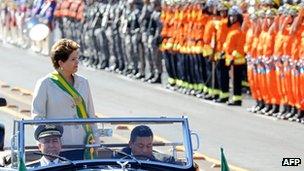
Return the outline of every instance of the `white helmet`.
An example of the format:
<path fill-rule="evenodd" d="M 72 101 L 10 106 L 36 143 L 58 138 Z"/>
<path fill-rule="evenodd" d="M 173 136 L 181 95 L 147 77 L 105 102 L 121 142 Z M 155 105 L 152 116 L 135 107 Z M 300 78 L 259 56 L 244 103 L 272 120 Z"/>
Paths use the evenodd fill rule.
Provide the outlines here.
<path fill-rule="evenodd" d="M 237 6 L 235 5 L 231 7 L 228 12 L 228 15 L 235 15 L 242 14 L 242 10 Z"/>

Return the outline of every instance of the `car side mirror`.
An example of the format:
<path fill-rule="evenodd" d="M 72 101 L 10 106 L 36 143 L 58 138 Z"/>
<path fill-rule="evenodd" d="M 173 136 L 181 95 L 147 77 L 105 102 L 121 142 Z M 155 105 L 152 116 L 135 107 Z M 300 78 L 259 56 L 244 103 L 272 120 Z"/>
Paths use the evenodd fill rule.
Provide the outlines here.
<path fill-rule="evenodd" d="M 7 104 L 7 102 L 5 98 L 0 98 L 0 108 L 2 106 L 6 106 Z"/>
<path fill-rule="evenodd" d="M 5 128 L 3 124 L 0 124 L 0 151 L 3 151 L 4 150 L 4 146 L 5 132 Z"/>
<path fill-rule="evenodd" d="M 191 137 L 192 143 L 193 151 L 198 151 L 198 150 L 200 146 L 199 138 L 198 134 L 192 131 L 191 132 Z M 195 146 L 196 144 L 195 149 L 193 145 L 194 145 L 193 141 L 194 143 L 195 141 Z"/>

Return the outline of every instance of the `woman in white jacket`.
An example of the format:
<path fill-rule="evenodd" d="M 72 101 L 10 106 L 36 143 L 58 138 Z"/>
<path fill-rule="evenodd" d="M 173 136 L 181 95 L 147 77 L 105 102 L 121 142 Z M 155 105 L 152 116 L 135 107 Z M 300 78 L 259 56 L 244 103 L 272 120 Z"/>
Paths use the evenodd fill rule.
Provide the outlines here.
<path fill-rule="evenodd" d="M 83 77 L 76 74 L 78 67 L 78 51 L 79 45 L 72 40 L 66 39 L 61 39 L 52 46 L 51 51 L 51 58 L 55 71 L 37 81 L 33 97 L 32 106 L 32 118 L 37 119 L 54 119 L 77 118 L 94 118 L 95 116 L 94 108 L 88 80 Z M 79 145 L 88 142 L 89 135 L 94 137 L 95 141 L 99 141 L 94 134 L 96 131 L 96 126 L 90 127 L 90 129 L 85 129 L 85 127 L 79 126 L 65 126 L 62 138 L 63 144 L 68 145 Z"/>

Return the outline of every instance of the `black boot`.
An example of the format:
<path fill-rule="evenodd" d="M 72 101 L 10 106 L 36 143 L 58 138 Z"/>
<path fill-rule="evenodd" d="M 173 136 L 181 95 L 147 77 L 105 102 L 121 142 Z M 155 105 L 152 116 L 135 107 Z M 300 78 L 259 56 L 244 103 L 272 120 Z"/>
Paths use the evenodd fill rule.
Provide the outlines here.
<path fill-rule="evenodd" d="M 287 113 L 281 117 L 281 119 L 285 119 L 283 120 L 291 118 L 297 113 L 297 111 L 296 107 L 292 106 L 294 107 L 291 107 L 291 109 L 289 113 Z"/>
<path fill-rule="evenodd" d="M 235 100 L 237 101 L 230 100 L 232 101 L 228 101 L 227 104 L 229 106 L 241 106 L 242 105 L 242 101 L 240 100 Z"/>
<path fill-rule="evenodd" d="M 139 79 L 137 80 L 142 79 L 146 76 L 145 75 L 141 73 L 137 73 L 135 76 L 135 79 Z"/>
<path fill-rule="evenodd" d="M 298 122 L 302 119 L 300 118 L 303 118 L 304 116 L 304 111 L 302 110 L 298 110 L 298 111 L 293 117 L 288 119 L 288 120 Z"/>
<path fill-rule="evenodd" d="M 161 74 L 155 74 L 154 78 L 150 79 L 148 82 L 153 84 L 157 83 L 161 84 Z"/>
<path fill-rule="evenodd" d="M 153 77 L 154 79 L 154 74 L 152 73 L 142 81 L 146 82 L 152 79 Z"/>
<path fill-rule="evenodd" d="M 302 117 L 299 122 L 303 124 L 304 124 L 304 117 Z"/>
<path fill-rule="evenodd" d="M 225 103 L 230 99 L 227 97 L 225 98 L 219 98 L 214 101 L 217 103 Z"/>
<path fill-rule="evenodd" d="M 257 113 L 261 114 L 265 114 L 271 110 L 272 108 L 272 104 L 266 104 L 264 108 Z"/>
<path fill-rule="evenodd" d="M 282 118 L 285 114 L 290 112 L 291 108 L 291 106 L 286 104 L 282 106 L 284 107 L 283 108 L 282 111 L 277 114 L 277 118 L 280 118 L 281 120 L 281 116 Z"/>
<path fill-rule="evenodd" d="M 127 68 L 124 69 L 122 74 L 126 76 L 130 74 L 132 71 L 131 69 Z"/>
<path fill-rule="evenodd" d="M 256 108 L 253 108 L 252 112 L 255 113 L 259 112 L 261 110 L 265 107 L 265 104 L 263 100 L 259 101 L 257 101 L 257 106 L 254 107 Z"/>
<path fill-rule="evenodd" d="M 203 98 L 206 100 L 213 100 L 214 98 L 214 96 L 210 94 L 206 94 Z"/>
<path fill-rule="evenodd" d="M 99 69 L 103 70 L 109 66 L 108 63 L 109 62 L 103 61 L 102 63 L 101 61 L 97 67 Z"/>
<path fill-rule="evenodd" d="M 191 89 L 189 89 L 187 88 L 185 93 L 186 95 L 190 95 L 191 93 Z"/>
<path fill-rule="evenodd" d="M 268 109 L 265 109 L 263 112 L 264 115 L 266 115 L 272 110 L 273 110 L 274 105 L 272 104 L 268 104 Z"/>
<path fill-rule="evenodd" d="M 300 115 L 299 113 L 298 117 L 296 121 L 300 123 L 301 123 L 302 119 L 304 122 L 304 111 L 302 110 L 300 110 Z"/>
<path fill-rule="evenodd" d="M 214 95 L 214 99 L 217 100 L 215 99 L 219 99 L 219 94 L 215 94 L 217 95 Z"/>
<path fill-rule="evenodd" d="M 140 71 L 137 69 L 132 69 L 131 75 L 132 74 L 134 76 Z"/>
<path fill-rule="evenodd" d="M 280 106 L 278 104 L 274 104 L 272 108 L 272 110 L 271 110 L 264 115 L 271 116 L 276 115 L 279 111 Z"/>

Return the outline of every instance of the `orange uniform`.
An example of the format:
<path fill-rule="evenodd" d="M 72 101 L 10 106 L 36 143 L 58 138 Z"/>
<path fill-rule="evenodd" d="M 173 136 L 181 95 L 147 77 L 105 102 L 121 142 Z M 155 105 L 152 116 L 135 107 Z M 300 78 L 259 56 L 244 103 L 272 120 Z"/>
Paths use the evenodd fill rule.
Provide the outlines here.
<path fill-rule="evenodd" d="M 303 33 L 302 31 L 301 36 L 299 47 L 300 51 L 299 52 L 299 59 L 302 64 L 302 66 L 300 66 L 300 72 L 299 85 L 304 85 L 304 68 L 303 64 L 304 56 L 304 31 Z M 303 111 L 304 109 L 304 89 L 299 86 L 300 91 L 299 91 L 301 99 L 299 103 L 300 103 L 300 107 Z M 302 30 L 304 30 L 304 26 L 302 22 Z"/>
<path fill-rule="evenodd" d="M 71 3 L 72 3 L 71 0 L 64 0 L 61 5 L 61 15 L 64 17 L 68 17 L 69 15 L 69 11 Z"/>
<path fill-rule="evenodd" d="M 280 97 L 277 84 L 278 82 L 275 71 L 274 63 L 273 62 L 269 64 L 269 70 L 266 75 L 267 85 L 267 89 L 270 94 L 270 100 L 271 104 L 274 104 L 279 105 L 281 101 L 281 97 Z M 273 58 L 274 50 L 274 45 L 276 33 L 274 30 L 268 30 L 268 31 L 265 35 L 265 40 L 263 48 L 263 53 L 266 57 L 271 58 Z"/>
<path fill-rule="evenodd" d="M 275 28 L 279 31 L 276 34 L 275 38 L 274 49 L 273 54 L 277 61 L 275 61 L 276 72 L 277 90 L 279 94 L 281 100 L 280 101 L 281 104 L 285 104 L 286 102 L 285 93 L 286 95 L 285 91 L 283 79 L 284 78 L 283 67 L 280 60 L 282 58 L 283 54 L 283 43 L 284 39 L 283 32 L 281 29 Z M 281 17 L 277 16 L 276 20 L 275 21 L 278 28 L 278 26 L 282 19 Z"/>
<path fill-rule="evenodd" d="M 283 54 L 285 57 L 285 61 L 283 62 L 284 66 L 284 90 L 286 99 L 289 105 L 294 106 L 295 106 L 295 100 L 293 96 L 292 89 L 292 78 L 290 65 L 289 61 L 291 60 L 292 53 L 291 55 L 291 48 L 292 42 L 293 40 L 292 35 L 289 34 L 290 28 L 290 26 L 286 26 L 283 32 Z"/>
<path fill-rule="evenodd" d="M 247 74 L 249 86 L 251 90 L 251 94 L 253 99 L 258 100 L 262 100 L 258 97 L 260 97 L 258 89 L 258 85 L 255 81 L 256 75 L 255 69 L 253 64 L 252 62 L 254 61 L 250 61 L 247 66 Z M 254 23 L 252 23 L 250 28 L 247 30 L 246 35 L 244 48 L 244 52 L 251 58 L 248 60 L 253 60 L 252 51 L 251 52 L 252 48 L 251 47 L 253 42 L 254 36 Z"/>
<path fill-rule="evenodd" d="M 261 32 L 258 37 L 258 41 L 257 45 L 256 54 L 259 60 L 261 60 L 258 66 L 258 68 L 260 71 L 258 77 L 259 75 L 259 85 L 262 97 L 262 98 L 266 104 L 270 104 L 271 102 L 271 96 L 269 91 L 268 90 L 267 83 L 266 66 L 264 63 L 264 61 L 268 60 L 264 55 L 263 48 L 264 46 L 267 33 L 268 30 L 266 26 L 265 19 L 262 22 L 261 28 Z"/>
<path fill-rule="evenodd" d="M 229 32 L 228 32 L 226 40 L 223 46 L 226 56 L 226 65 L 230 65 L 230 63 L 233 59 L 234 62 L 234 65 L 240 65 L 245 64 L 245 54 L 243 46 L 239 46 L 245 44 L 245 34 L 241 31 L 240 26 L 241 25 L 237 23 L 232 25 Z"/>
<path fill-rule="evenodd" d="M 227 24 L 228 22 L 228 18 L 222 18 L 219 22 L 216 29 L 217 29 L 216 36 L 216 52 L 222 52 L 223 50 L 223 44 L 225 43 L 228 32 L 229 29 Z"/>
<path fill-rule="evenodd" d="M 203 53 L 204 57 L 205 57 L 209 56 L 213 54 L 213 49 L 212 45 L 215 41 L 215 37 L 216 31 L 213 16 L 208 16 L 206 25 L 205 26 L 203 38 L 204 42 L 204 46 Z"/>

